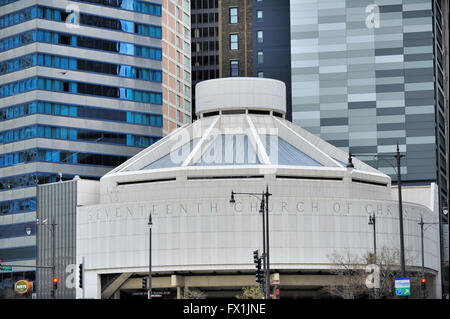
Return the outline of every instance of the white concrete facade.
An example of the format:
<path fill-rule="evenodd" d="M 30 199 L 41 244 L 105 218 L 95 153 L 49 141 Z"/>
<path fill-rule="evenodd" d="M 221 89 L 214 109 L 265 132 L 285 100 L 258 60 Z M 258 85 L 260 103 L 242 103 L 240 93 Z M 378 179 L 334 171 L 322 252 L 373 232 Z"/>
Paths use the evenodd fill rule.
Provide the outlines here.
<path fill-rule="evenodd" d="M 254 109 L 271 110 L 277 111 L 286 114 L 286 88 L 284 83 L 280 81 L 268 79 L 262 79 L 256 80 L 252 78 L 246 78 L 234 77 L 230 78 L 217 79 L 220 84 L 218 85 L 215 80 L 203 81 L 196 86 L 198 92 L 196 112 L 199 114 L 209 112 L 221 110 L 246 109 L 250 108 Z"/>
<path fill-rule="evenodd" d="M 354 158 L 354 169 L 346 169 L 347 154 L 299 127 L 273 115 L 238 114 L 232 115 L 222 114 L 201 119 L 174 132 L 104 176 L 98 184 L 99 200 L 96 204 L 79 205 L 77 212 L 77 261 L 84 257 L 86 274 L 85 298 L 102 298 L 100 275 L 116 273 L 147 273 L 149 264 L 149 231 L 147 223 L 150 213 L 153 219 L 152 242 L 152 270 L 156 272 L 170 275 L 176 272 L 225 273 L 251 272 L 254 268 L 252 252 L 262 248 L 262 228 L 258 197 L 237 196 L 234 206 L 229 203 L 231 192 L 263 192 L 268 185 L 270 193 L 270 267 L 278 271 L 319 270 L 327 271 L 333 267 L 328 255 L 334 252 L 343 253 L 347 250 L 354 254 L 363 255 L 373 250 L 373 229 L 368 224 L 368 216 L 375 212 L 377 220 L 377 247 L 399 250 L 399 232 L 398 203 L 391 188 L 390 178 Z M 436 188 L 432 187 L 423 191 L 416 202 L 413 195 L 403 202 L 405 250 L 407 269 L 421 267 L 420 228 L 418 224 L 421 215 L 425 222 L 437 222 Z M 206 162 L 204 157 L 210 154 L 213 143 L 228 134 L 244 134 L 257 155 L 257 163 L 243 162 L 238 164 Z M 439 280 L 440 263 L 438 229 L 431 227 L 425 233 L 425 269 Z M 175 154 L 190 141 L 185 139 L 185 134 L 196 141 L 185 155 L 171 158 L 180 160 L 169 167 L 155 168 L 154 164 L 170 154 Z M 279 137 L 280 162 L 275 162 L 264 146 L 260 132 Z M 287 165 L 282 162 L 283 152 L 291 146 L 302 152 L 303 156 L 315 161 Z M 208 81 L 218 92 L 226 80 Z M 204 104 L 198 112 L 209 112 L 215 107 Z M 260 80 L 251 78 L 252 84 L 257 87 Z M 77 288 L 77 296 L 81 298 L 81 290 Z M 202 90 L 197 90 L 200 102 Z M 279 112 L 277 105 L 272 110 Z"/>

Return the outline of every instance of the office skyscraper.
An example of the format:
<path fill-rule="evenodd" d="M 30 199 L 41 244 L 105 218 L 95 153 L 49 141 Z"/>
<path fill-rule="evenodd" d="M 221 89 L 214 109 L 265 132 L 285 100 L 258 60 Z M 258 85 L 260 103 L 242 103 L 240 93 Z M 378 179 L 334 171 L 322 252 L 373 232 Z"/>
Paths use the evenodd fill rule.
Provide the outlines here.
<path fill-rule="evenodd" d="M 192 121 L 191 108 L 191 46 L 190 11 L 190 0 L 162 0 L 162 28 L 163 34 L 162 41 L 163 59 L 162 63 L 163 75 L 163 134 L 164 136 L 179 127 Z"/>
<path fill-rule="evenodd" d="M 445 187 L 446 179 L 445 156 L 445 138 L 442 21 L 439 1 L 424 0 L 418 1 L 399 0 L 383 1 L 379 6 L 370 1 L 317 1 L 295 0 L 291 2 L 291 35 L 293 102 L 293 121 L 337 146 L 356 153 L 379 153 L 394 152 L 398 141 L 401 151 L 407 153 L 402 166 L 403 179 L 409 181 L 420 181 L 439 180 L 441 187 Z M 394 177 L 394 169 L 382 161 L 370 161 L 373 165 Z"/>
<path fill-rule="evenodd" d="M 192 59 L 192 108 L 193 110 L 192 115 L 195 119 L 195 85 L 204 80 L 219 78 L 219 17 L 218 6 L 219 0 L 191 0 L 191 19 Z"/>
<path fill-rule="evenodd" d="M 112 0 L 44 1 L 0 0 L 0 237 L 0 260 L 31 266 L 13 271 L 33 270 L 36 252 L 35 237 L 37 227 L 35 222 L 36 198 L 36 184 L 68 179 L 78 175 L 83 178 L 96 179 L 185 122 L 190 122 L 190 4 L 188 0 Z M 28 227 L 32 227 L 29 235 L 24 231 Z"/>
<path fill-rule="evenodd" d="M 448 110 L 448 97 L 445 92 L 448 82 L 448 73 L 445 78 L 445 56 L 448 52 L 448 1 L 428 0 L 396 0 L 384 1 L 362 0 L 290 0 L 292 85 L 292 121 L 344 150 L 359 154 L 383 154 L 395 152 L 397 142 L 405 156 L 401 162 L 402 181 L 411 185 L 434 182 L 438 183 L 441 211 L 448 204 L 447 178 L 448 174 L 448 161 L 446 117 Z M 372 166 L 388 174 L 396 181 L 395 160 L 359 157 Z M 441 213 L 442 222 L 448 222 L 447 216 Z"/>
<path fill-rule="evenodd" d="M 226 77 L 263 77 L 281 80 L 286 84 L 288 93 L 286 118 L 291 120 L 291 103 L 290 94 L 291 70 L 290 65 L 289 0 L 191 0 L 192 40 L 192 84 L 194 89 L 196 83 L 210 79 Z M 194 96 L 194 107 L 195 111 L 195 94 Z"/>

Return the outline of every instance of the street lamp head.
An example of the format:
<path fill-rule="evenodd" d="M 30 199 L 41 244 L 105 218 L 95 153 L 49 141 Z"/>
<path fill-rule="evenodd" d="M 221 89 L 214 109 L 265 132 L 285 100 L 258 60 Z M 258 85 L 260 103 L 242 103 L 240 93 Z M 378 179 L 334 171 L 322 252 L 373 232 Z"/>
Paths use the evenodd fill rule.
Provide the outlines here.
<path fill-rule="evenodd" d="M 352 156 L 351 152 L 349 153 L 348 162 L 346 166 L 348 168 L 354 168 L 354 166 L 352 162 Z"/>
<path fill-rule="evenodd" d="M 259 213 L 263 214 L 264 212 L 264 202 L 262 199 L 260 206 L 260 208 Z"/>
<path fill-rule="evenodd" d="M 32 231 L 30 226 L 27 226 L 26 229 L 26 233 L 28 236 L 32 234 L 31 233 Z"/>
<path fill-rule="evenodd" d="M 232 190 L 231 195 L 230 204 L 234 204 L 235 202 L 234 196 L 234 192 Z"/>

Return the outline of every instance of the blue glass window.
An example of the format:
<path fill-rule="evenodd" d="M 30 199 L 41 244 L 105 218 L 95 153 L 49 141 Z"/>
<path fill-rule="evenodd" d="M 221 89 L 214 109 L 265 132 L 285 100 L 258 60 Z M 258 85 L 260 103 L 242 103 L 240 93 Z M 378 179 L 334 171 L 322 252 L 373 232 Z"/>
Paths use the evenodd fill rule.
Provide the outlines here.
<path fill-rule="evenodd" d="M 68 132 L 67 128 L 63 127 L 61 129 L 61 139 L 67 139 L 68 137 L 67 132 Z"/>
<path fill-rule="evenodd" d="M 77 60 L 72 58 L 70 59 L 69 60 L 69 68 L 73 70 L 76 70 L 77 68 Z"/>
<path fill-rule="evenodd" d="M 68 130 L 69 132 L 69 139 L 72 140 L 76 140 L 77 138 L 77 131 L 74 129 L 70 129 Z"/>
<path fill-rule="evenodd" d="M 77 108 L 74 106 L 70 106 L 69 111 L 69 116 L 73 117 L 77 117 Z"/>
<path fill-rule="evenodd" d="M 162 54 L 161 48 L 156 48 L 139 46 L 129 43 L 93 38 L 82 36 L 74 36 L 67 34 L 41 30 L 31 30 L 24 33 L 1 39 L 0 42 L 0 52 L 24 45 L 36 41 L 56 44 L 61 45 L 70 45 L 116 53 L 119 49 L 119 53 L 129 55 L 153 59 L 161 60 Z"/>
<path fill-rule="evenodd" d="M 52 36 L 51 32 L 47 31 L 45 31 L 44 34 L 44 42 L 51 43 L 52 41 Z"/>
<path fill-rule="evenodd" d="M 70 105 L 46 102 L 38 101 L 32 101 L 34 102 L 7 107 L 0 109 L 0 121 L 7 120 L 36 113 L 60 116 L 66 116 L 100 120 L 124 122 L 141 125 L 147 125 L 161 127 L 162 125 L 162 115 L 116 110 L 99 108 L 95 107 Z M 27 81 L 27 85 L 32 82 L 36 83 L 36 79 L 32 79 L 31 81 Z M 30 87 L 34 86 L 31 83 Z M 98 110 L 105 110 L 104 112 Z"/>
<path fill-rule="evenodd" d="M 61 64 L 61 68 L 66 69 L 68 68 L 69 62 L 68 64 L 69 59 L 66 57 L 61 57 L 60 64 Z"/>
<path fill-rule="evenodd" d="M 44 10 L 45 14 L 45 18 L 49 20 L 52 20 L 52 10 L 49 8 L 45 8 Z"/>
<path fill-rule="evenodd" d="M 57 21 L 61 21 L 61 11 L 56 9 L 55 11 L 54 9 L 54 15 L 53 20 Z"/>
<path fill-rule="evenodd" d="M 51 105 L 51 103 L 45 103 L 45 108 L 44 112 L 47 114 L 51 114 L 51 108 L 52 110 Z"/>

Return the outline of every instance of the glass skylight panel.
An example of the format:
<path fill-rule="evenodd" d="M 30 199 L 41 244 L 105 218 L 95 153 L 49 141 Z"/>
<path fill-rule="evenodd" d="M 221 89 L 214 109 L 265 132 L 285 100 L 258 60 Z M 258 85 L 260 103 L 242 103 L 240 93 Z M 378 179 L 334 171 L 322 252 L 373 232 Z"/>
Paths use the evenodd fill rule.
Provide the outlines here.
<path fill-rule="evenodd" d="M 248 136 L 244 134 L 222 134 L 217 136 L 212 144 L 208 146 L 207 150 L 203 152 L 200 160 L 195 165 L 199 166 L 218 165 L 255 165 L 260 164 L 260 162 L 254 148 L 249 141 Z"/>
<path fill-rule="evenodd" d="M 267 154 L 271 163 L 278 165 L 286 165 L 309 166 L 324 166 L 280 137 L 279 136 L 262 134 L 260 137 L 262 142 L 266 149 Z"/>
<path fill-rule="evenodd" d="M 169 153 L 148 165 L 141 170 L 154 169 L 168 168 L 175 167 L 181 167 L 181 166 L 187 157 L 193 150 L 199 139 L 200 138 L 196 138 L 188 142 Z"/>

